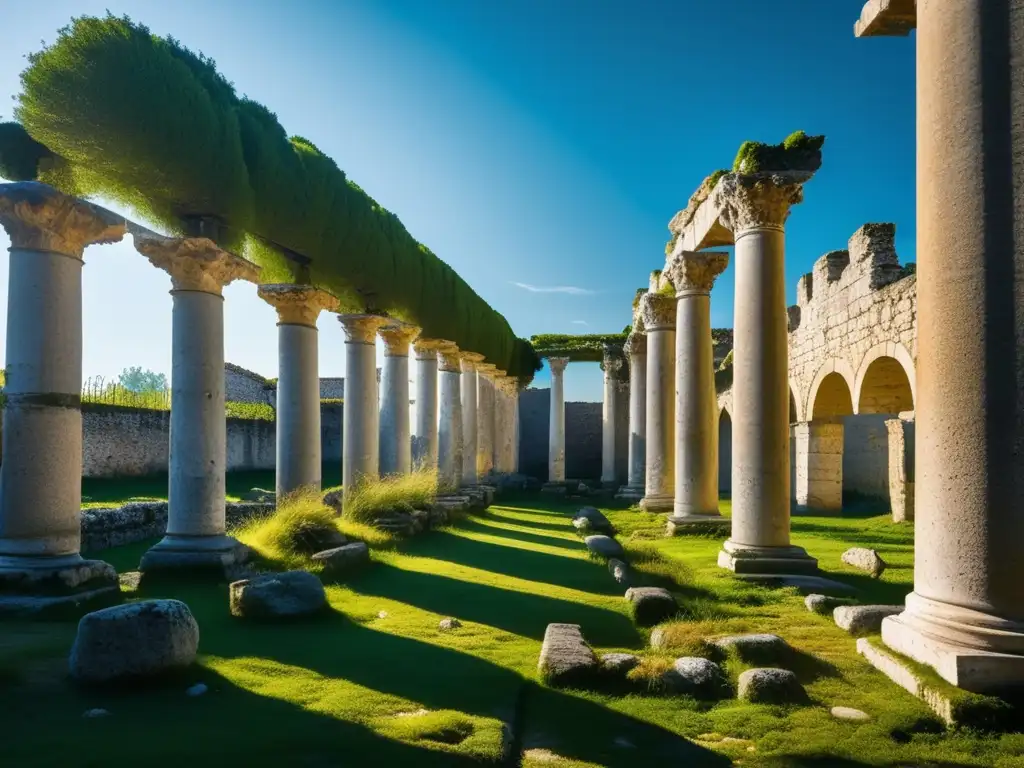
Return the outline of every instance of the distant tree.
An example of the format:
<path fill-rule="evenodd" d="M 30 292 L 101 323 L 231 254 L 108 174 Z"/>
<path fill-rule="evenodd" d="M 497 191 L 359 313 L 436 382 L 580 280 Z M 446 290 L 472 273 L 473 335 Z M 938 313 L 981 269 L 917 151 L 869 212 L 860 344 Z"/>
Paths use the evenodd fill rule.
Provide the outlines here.
<path fill-rule="evenodd" d="M 166 376 L 162 373 L 146 370 L 136 366 L 124 369 L 119 376 L 118 383 L 127 390 L 138 393 L 155 391 L 164 392 L 168 390 L 168 382 Z"/>

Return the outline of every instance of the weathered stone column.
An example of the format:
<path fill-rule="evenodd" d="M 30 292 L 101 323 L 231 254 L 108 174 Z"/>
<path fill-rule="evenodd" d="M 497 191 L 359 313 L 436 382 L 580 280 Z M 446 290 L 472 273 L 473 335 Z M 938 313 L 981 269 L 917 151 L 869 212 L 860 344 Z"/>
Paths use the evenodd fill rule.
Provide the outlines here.
<path fill-rule="evenodd" d="M 513 461 L 512 472 L 518 474 L 520 470 L 520 443 L 521 439 L 520 416 L 520 398 L 522 390 L 528 386 L 527 378 L 513 379 L 512 400 L 513 442 Z"/>
<path fill-rule="evenodd" d="M 914 520 L 915 489 L 915 411 L 901 413 L 897 418 L 886 420 L 889 452 L 889 482 L 891 513 L 894 522 L 905 522 Z"/>
<path fill-rule="evenodd" d="M 549 423 L 549 439 L 548 484 L 562 484 L 565 480 L 565 416 L 564 383 L 563 375 L 566 367 L 571 360 L 566 357 L 549 357 L 547 360 L 551 374 Z"/>
<path fill-rule="evenodd" d="M 479 482 L 477 471 L 478 419 L 477 364 L 484 359 L 482 355 L 472 352 L 460 351 L 462 367 L 461 386 L 463 464 L 461 482 L 461 486 L 476 486 Z"/>
<path fill-rule="evenodd" d="M 731 535 L 719 557 L 719 565 L 741 573 L 815 573 L 818 564 L 802 548 L 790 546 L 790 448 L 787 317 L 784 279 L 785 225 L 791 206 L 803 200 L 802 184 L 812 176 L 808 171 L 752 174 L 727 174 L 717 184 L 710 200 L 720 212 L 720 221 L 735 235 L 735 289 L 733 414 L 732 509 Z"/>
<path fill-rule="evenodd" d="M 496 409 L 494 379 L 496 368 L 493 364 L 479 363 L 477 367 L 477 446 L 476 469 L 478 480 L 484 480 L 492 471 L 494 466 L 493 461 Z"/>
<path fill-rule="evenodd" d="M 208 238 L 168 238 L 142 230 L 133 232 L 136 249 L 172 277 L 172 346 L 169 505 L 167 535 L 144 555 L 139 567 L 142 572 L 208 570 L 220 576 L 245 559 L 245 548 L 226 534 L 225 505 L 226 439 L 223 314 L 224 310 L 223 287 L 238 278 L 257 283 L 259 267 L 218 247 Z"/>
<path fill-rule="evenodd" d="M 444 490 L 450 492 L 458 488 L 462 476 L 464 448 L 463 443 L 463 427 L 461 397 L 461 363 L 460 352 L 454 343 L 442 341 L 438 348 L 437 357 L 439 370 L 440 410 L 438 433 L 438 467 L 440 487 Z"/>
<path fill-rule="evenodd" d="M 345 334 L 346 373 L 345 378 L 342 460 L 343 502 L 364 481 L 377 479 L 379 475 L 379 431 L 378 386 L 376 368 L 376 335 L 380 328 L 392 321 L 381 316 L 365 314 L 338 315 Z"/>
<path fill-rule="evenodd" d="M 677 298 L 675 368 L 675 491 L 673 512 L 668 521 L 668 532 L 673 533 L 693 528 L 724 527 L 729 521 L 720 515 L 718 504 L 717 405 L 710 317 L 710 293 L 715 281 L 728 264 L 728 253 L 683 251 L 674 256 L 666 271 L 676 290 Z"/>
<path fill-rule="evenodd" d="M 276 494 L 279 501 L 287 494 L 303 488 L 320 490 L 322 469 L 320 424 L 321 426 L 317 318 L 322 310 L 336 310 L 338 300 L 326 292 L 311 287 L 292 284 L 267 284 L 259 287 L 258 295 L 278 310 L 278 352 L 279 366 L 276 405 Z"/>
<path fill-rule="evenodd" d="M 622 347 L 614 344 L 604 344 L 602 365 L 604 377 L 604 382 L 602 409 L 602 471 L 601 482 L 604 487 L 614 489 L 618 486 L 616 475 L 616 424 L 617 418 L 616 405 L 618 397 L 617 385 L 619 379 L 623 374 L 624 360 Z"/>
<path fill-rule="evenodd" d="M 641 298 L 640 306 L 648 339 L 646 383 L 646 465 L 645 494 L 639 505 L 647 511 L 672 510 L 674 499 L 674 410 L 676 307 L 674 295 L 660 295 L 652 290 Z"/>
<path fill-rule="evenodd" d="M 416 389 L 416 415 L 412 443 L 412 461 L 414 468 L 437 469 L 438 459 L 438 349 L 445 343 L 436 339 L 426 339 L 420 338 L 413 343 L 417 364 Z"/>
<path fill-rule="evenodd" d="M 500 368 L 497 372 L 494 380 L 495 398 L 495 417 L 493 463 L 495 472 L 503 475 L 512 473 L 512 447 L 514 436 L 512 432 L 511 415 L 511 396 L 510 379 Z"/>
<path fill-rule="evenodd" d="M 834 422 L 826 420 L 798 423 L 794 425 L 795 489 L 795 500 L 797 505 L 808 510 L 837 514 L 842 509 L 844 424 L 838 419 Z"/>
<path fill-rule="evenodd" d="M 0 613 L 40 606 L 50 602 L 75 601 L 117 592 L 115 569 L 103 561 L 85 561 L 80 554 L 82 447 L 81 389 L 82 367 L 82 255 L 88 245 L 120 241 L 126 232 L 123 218 L 35 182 L 0 184 L 0 222 L 11 239 L 7 318 L 6 373 L 2 463 L 0 467 Z"/>
<path fill-rule="evenodd" d="M 629 365 L 630 388 L 629 405 L 628 484 L 619 490 L 616 498 L 632 502 L 638 502 L 643 498 L 645 491 L 646 453 L 645 444 L 646 437 L 647 355 L 647 334 L 637 332 L 635 327 L 628 337 L 624 349 Z"/>
<path fill-rule="evenodd" d="M 932 667 L 951 684 L 977 692 L 1024 685 L 1024 510 L 1020 497 L 1024 478 L 1024 378 L 1020 375 L 1024 333 L 1021 316 L 1024 263 L 1024 98 L 1024 5 L 1018 0 L 918 0 L 916 5 L 917 43 L 917 228 L 921 258 L 917 279 L 918 337 L 915 579 L 903 613 L 883 621 L 882 640 L 894 649 Z"/>
<path fill-rule="evenodd" d="M 384 342 L 385 350 L 380 394 L 380 418 L 379 471 L 382 476 L 409 473 L 412 467 L 410 427 L 409 366 L 409 346 L 421 331 L 418 327 L 402 324 L 392 324 L 380 328 L 379 333 Z"/>

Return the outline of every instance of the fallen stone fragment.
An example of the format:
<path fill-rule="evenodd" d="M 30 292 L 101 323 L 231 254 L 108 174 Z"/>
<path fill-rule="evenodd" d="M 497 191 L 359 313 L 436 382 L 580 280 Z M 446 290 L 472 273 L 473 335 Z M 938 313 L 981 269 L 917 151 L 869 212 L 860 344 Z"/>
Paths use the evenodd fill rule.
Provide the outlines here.
<path fill-rule="evenodd" d="M 201 696 L 208 692 L 208 686 L 203 683 L 198 683 L 185 690 L 186 696 L 195 697 Z"/>
<path fill-rule="evenodd" d="M 580 517 L 572 520 L 572 524 L 577 533 L 584 536 L 589 535 L 593 529 L 590 522 L 587 518 Z"/>
<path fill-rule="evenodd" d="M 281 619 L 308 616 L 324 610 L 327 605 L 326 592 L 318 577 L 306 571 L 291 571 L 282 573 L 269 573 L 231 583 L 229 589 L 230 611 L 233 616 L 249 619 Z"/>
<path fill-rule="evenodd" d="M 757 668 L 747 670 L 741 674 L 738 680 L 738 699 L 753 703 L 782 704 L 803 703 L 807 701 L 807 694 L 794 673 L 788 670 L 775 668 Z"/>
<path fill-rule="evenodd" d="M 573 624 L 549 624 L 546 629 L 538 664 L 538 669 L 542 680 L 552 686 L 563 686 L 584 687 L 594 679 L 599 669 L 598 661 L 593 651 L 585 641 L 579 625 Z"/>
<path fill-rule="evenodd" d="M 588 549 L 593 553 L 606 559 L 615 558 L 620 559 L 624 559 L 624 551 L 621 545 L 614 539 L 606 535 L 590 535 L 585 538 L 585 543 Z"/>
<path fill-rule="evenodd" d="M 602 669 L 611 676 L 624 679 L 626 675 L 640 663 L 640 658 L 634 654 L 622 653 L 608 653 L 602 655 L 600 660 Z"/>
<path fill-rule="evenodd" d="M 245 501 L 263 503 L 276 503 L 276 492 L 254 487 L 240 495 L 240 500 Z"/>
<path fill-rule="evenodd" d="M 841 557 L 842 561 L 851 566 L 867 572 L 874 578 L 879 578 L 886 568 L 887 564 L 874 549 L 856 547 L 846 550 Z"/>
<path fill-rule="evenodd" d="M 831 708 L 831 715 L 835 718 L 843 720 L 866 722 L 872 720 L 869 714 L 857 709 L 848 707 L 839 706 Z"/>
<path fill-rule="evenodd" d="M 450 617 L 441 620 L 439 624 L 439 629 L 442 631 L 450 631 L 461 627 L 462 625 L 458 618 Z"/>
<path fill-rule="evenodd" d="M 774 634 L 746 634 L 724 637 L 713 641 L 713 645 L 726 652 L 733 650 L 741 660 L 753 663 L 778 662 L 792 651 L 784 639 Z"/>
<path fill-rule="evenodd" d="M 626 600 L 630 602 L 634 621 L 639 626 L 646 627 L 653 626 L 675 615 L 679 610 L 674 596 L 667 589 L 659 587 L 633 587 L 628 589 L 625 595 Z"/>
<path fill-rule="evenodd" d="M 616 582 L 629 588 L 632 584 L 633 579 L 628 565 L 624 561 L 614 558 L 610 558 L 607 563 L 609 572 L 611 573 Z"/>
<path fill-rule="evenodd" d="M 883 618 L 896 615 L 903 611 L 903 606 L 897 605 L 866 605 L 864 606 L 840 606 L 834 609 L 833 616 L 835 623 L 841 628 L 853 635 L 862 635 L 880 631 Z"/>
<path fill-rule="evenodd" d="M 675 660 L 673 667 L 662 675 L 662 683 L 669 692 L 691 696 L 698 699 L 712 700 L 724 697 L 728 692 L 728 684 L 724 674 L 718 665 L 706 659 L 698 657 L 683 657 Z"/>
<path fill-rule="evenodd" d="M 805 597 L 805 605 L 808 611 L 821 615 L 831 615 L 836 607 L 846 605 L 851 605 L 856 604 L 854 600 L 850 598 L 835 597 L 818 594 L 810 594 Z"/>
<path fill-rule="evenodd" d="M 173 669 L 186 667 L 194 662 L 199 641 L 199 628 L 187 605 L 179 601 L 170 599 L 144 601 L 111 607 L 85 615 L 80 621 L 70 657 L 71 676 L 86 683 L 103 683 L 129 678 L 143 678 L 155 676 Z"/>
<path fill-rule="evenodd" d="M 368 563 L 370 559 L 368 546 L 363 542 L 355 542 L 312 554 L 312 560 L 323 564 L 325 577 L 333 578 L 345 575 Z"/>
<path fill-rule="evenodd" d="M 573 521 L 575 526 L 577 520 L 586 520 L 590 529 L 602 533 L 609 534 L 613 533 L 613 526 L 606 516 L 597 508 L 590 506 L 586 506 L 580 508 L 576 513 Z"/>

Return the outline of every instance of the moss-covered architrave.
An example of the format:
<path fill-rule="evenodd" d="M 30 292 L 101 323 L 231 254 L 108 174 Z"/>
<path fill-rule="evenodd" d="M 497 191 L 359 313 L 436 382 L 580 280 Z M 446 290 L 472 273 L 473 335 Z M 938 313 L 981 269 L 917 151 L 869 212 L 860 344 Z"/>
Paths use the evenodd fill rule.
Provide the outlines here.
<path fill-rule="evenodd" d="M 754 141 L 747 141 L 740 146 L 733 165 L 733 172 L 747 174 L 778 171 L 797 171 L 816 172 L 821 166 L 821 150 L 826 136 L 809 136 L 803 131 L 795 131 L 780 144 L 772 145 Z"/>
<path fill-rule="evenodd" d="M 530 340 L 536 353 L 544 357 L 567 357 L 573 362 L 602 362 L 604 354 L 604 345 L 623 345 L 630 330 L 628 326 L 623 333 L 615 334 L 593 334 L 581 335 L 559 334 L 543 334 L 532 336 Z"/>

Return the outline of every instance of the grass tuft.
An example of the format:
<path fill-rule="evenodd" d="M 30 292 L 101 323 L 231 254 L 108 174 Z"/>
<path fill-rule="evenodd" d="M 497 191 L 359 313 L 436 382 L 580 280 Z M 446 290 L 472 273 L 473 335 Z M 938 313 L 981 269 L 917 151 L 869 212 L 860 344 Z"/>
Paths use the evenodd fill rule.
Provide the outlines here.
<path fill-rule="evenodd" d="M 363 483 L 344 502 L 343 516 L 348 520 L 359 523 L 371 523 L 379 519 L 401 512 L 408 512 L 426 507 L 438 494 L 438 478 L 436 472 L 427 470 L 418 470 L 408 474 L 391 476 Z"/>

